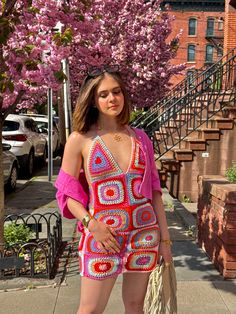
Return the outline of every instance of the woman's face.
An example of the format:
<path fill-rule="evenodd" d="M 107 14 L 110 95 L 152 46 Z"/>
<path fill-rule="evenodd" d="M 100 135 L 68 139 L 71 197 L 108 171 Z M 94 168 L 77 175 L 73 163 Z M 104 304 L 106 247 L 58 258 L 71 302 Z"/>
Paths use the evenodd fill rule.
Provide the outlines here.
<path fill-rule="evenodd" d="M 95 92 L 95 104 L 98 109 L 100 114 L 103 114 L 110 117 L 116 117 L 122 112 L 124 105 L 124 96 L 118 82 L 110 75 L 106 73 L 104 77 L 98 86 Z"/>

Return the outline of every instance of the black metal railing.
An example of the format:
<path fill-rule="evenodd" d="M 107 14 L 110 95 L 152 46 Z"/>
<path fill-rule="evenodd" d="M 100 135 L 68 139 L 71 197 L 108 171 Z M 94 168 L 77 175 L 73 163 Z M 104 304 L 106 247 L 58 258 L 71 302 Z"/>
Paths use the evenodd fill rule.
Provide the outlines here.
<path fill-rule="evenodd" d="M 236 49 L 235 48 L 205 71 L 195 78 L 194 87 L 191 88 L 186 92 L 182 90 L 176 99 L 174 97 L 169 100 L 152 114 L 142 120 L 141 126 L 154 141 L 154 148 L 158 158 L 160 157 L 173 147 L 178 147 L 181 141 L 188 136 L 195 130 L 205 123 L 207 128 L 209 121 L 209 119 L 219 111 L 231 101 L 235 99 L 235 85 Z"/>
<path fill-rule="evenodd" d="M 140 114 L 132 123 L 132 126 L 146 129 L 146 126 L 154 119 L 158 116 L 164 111 L 169 108 L 177 101 L 183 97 L 189 92 L 196 89 L 196 87 L 204 81 L 205 85 L 203 89 L 198 88 L 197 93 L 203 92 L 208 88 L 206 87 L 210 84 L 206 81 L 210 79 L 211 73 L 215 71 L 215 68 L 219 68 L 225 61 L 230 56 L 236 51 L 234 47 L 227 55 L 223 56 L 215 63 L 211 65 L 205 66 L 193 73 L 191 77 L 186 76 L 185 79 L 175 86 L 173 90 L 169 92 L 166 96 L 159 101 L 151 108 L 144 114 Z"/>
<path fill-rule="evenodd" d="M 204 72 L 205 72 L 208 67 L 204 66 L 202 68 L 198 69 L 192 69 L 191 71 L 191 75 L 188 75 L 172 89 L 161 99 L 153 106 L 148 110 L 145 112 L 140 113 L 140 114 L 131 124 L 132 126 L 137 127 L 143 128 L 148 123 L 156 116 L 166 108 L 170 106 L 173 102 L 180 98 L 187 92 L 191 89 L 194 88 L 198 80 L 198 76 Z"/>
<path fill-rule="evenodd" d="M 52 278 L 55 274 L 55 270 L 60 251 L 62 247 L 62 222 L 60 214 L 57 212 L 50 212 L 42 214 L 37 213 L 31 214 L 9 215 L 5 217 L 4 228 L 13 223 L 16 227 L 21 225 L 26 226 L 30 229 L 30 239 L 24 243 L 20 242 L 6 244 L 4 250 L 0 255 L 0 278 L 24 276 L 29 277 L 45 277 Z"/>
<path fill-rule="evenodd" d="M 187 85 L 186 78 L 172 93 L 172 97 L 163 100 L 162 106 L 156 106 L 131 124 L 137 127 L 143 128 L 153 140 L 156 155 L 158 159 L 169 150 L 181 143 L 182 139 L 185 138 L 204 123 L 208 126 L 209 119 L 219 111 L 227 104 L 226 100 L 229 102 L 235 99 L 235 68 L 236 48 L 233 48 L 227 55 L 223 56 L 220 60 L 203 71 L 194 77 L 191 86 Z M 217 101 L 221 98 L 221 102 Z"/>

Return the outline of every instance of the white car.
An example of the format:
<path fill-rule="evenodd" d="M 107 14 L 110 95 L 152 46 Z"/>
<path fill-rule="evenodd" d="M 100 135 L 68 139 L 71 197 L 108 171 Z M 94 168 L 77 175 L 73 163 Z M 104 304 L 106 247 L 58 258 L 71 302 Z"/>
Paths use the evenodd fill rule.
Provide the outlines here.
<path fill-rule="evenodd" d="M 10 150 L 17 158 L 21 169 L 24 175 L 31 176 L 33 172 L 35 158 L 40 158 L 43 164 L 45 163 L 47 154 L 47 142 L 45 137 L 40 133 L 34 120 L 29 117 L 13 114 L 9 114 L 5 120 L 3 126 L 3 130 L 2 134 L 3 138 L 3 142 L 12 145 Z"/>
<path fill-rule="evenodd" d="M 46 136 L 47 142 L 48 144 L 48 116 L 44 115 L 36 114 L 21 114 L 19 115 L 31 117 L 36 123 L 37 126 L 40 132 Z M 52 143 L 52 146 L 53 154 L 56 155 L 60 147 L 60 142 L 59 131 L 56 123 L 53 119 Z"/>
<path fill-rule="evenodd" d="M 18 176 L 18 171 L 19 167 L 17 158 L 16 157 L 13 153 L 9 151 L 11 149 L 11 145 L 4 143 L 2 143 L 3 149 L 3 168 L 4 184 L 6 188 L 8 191 L 12 191 L 15 190 Z"/>

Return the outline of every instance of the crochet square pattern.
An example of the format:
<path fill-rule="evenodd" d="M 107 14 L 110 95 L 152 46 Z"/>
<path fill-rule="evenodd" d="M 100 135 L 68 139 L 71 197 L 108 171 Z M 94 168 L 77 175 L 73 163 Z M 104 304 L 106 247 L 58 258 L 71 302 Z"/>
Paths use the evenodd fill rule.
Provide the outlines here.
<path fill-rule="evenodd" d="M 110 209 L 109 211 L 107 210 L 103 210 L 99 211 L 94 215 L 95 219 L 96 219 L 105 223 L 111 227 L 116 230 L 116 229 L 120 231 L 125 231 L 129 230 L 130 223 L 130 219 L 129 214 L 126 210 L 118 209 Z"/>
<path fill-rule="evenodd" d="M 155 224 L 157 221 L 157 219 L 152 207 L 150 203 L 146 203 L 135 208 L 132 213 L 132 219 L 134 228 L 142 228 L 145 226 L 149 226 Z"/>
<path fill-rule="evenodd" d="M 103 180 L 102 182 L 97 182 L 94 184 L 94 188 L 98 191 L 95 195 L 94 202 L 94 207 L 98 207 L 102 205 L 118 205 L 122 206 L 127 205 L 127 195 L 125 187 L 125 180 L 123 176 L 122 177 L 118 177 L 110 179 Z"/>

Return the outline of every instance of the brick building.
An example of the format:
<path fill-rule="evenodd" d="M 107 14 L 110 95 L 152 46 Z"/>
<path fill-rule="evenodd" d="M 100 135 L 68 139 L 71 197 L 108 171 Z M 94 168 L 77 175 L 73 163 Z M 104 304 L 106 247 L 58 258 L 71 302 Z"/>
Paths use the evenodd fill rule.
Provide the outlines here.
<path fill-rule="evenodd" d="M 225 54 L 230 50 L 235 47 L 236 47 L 236 0 L 226 0 L 225 3 L 225 18 L 224 37 L 224 54 Z"/>
<path fill-rule="evenodd" d="M 172 23 L 172 33 L 169 39 L 175 37 L 182 29 L 182 34 L 180 38 L 180 43 L 176 58 L 172 60 L 172 64 L 186 63 L 186 71 L 182 74 L 187 74 L 191 81 L 191 76 L 194 71 L 201 69 L 210 65 L 219 59 L 223 55 L 224 33 L 224 0 L 208 0 L 204 1 L 190 0 L 163 0 L 162 4 L 163 6 L 167 4 L 170 6 L 170 14 L 174 15 L 175 19 Z M 181 81 L 184 77 L 183 75 L 179 75 L 172 78 L 172 82 L 174 85 Z"/>

